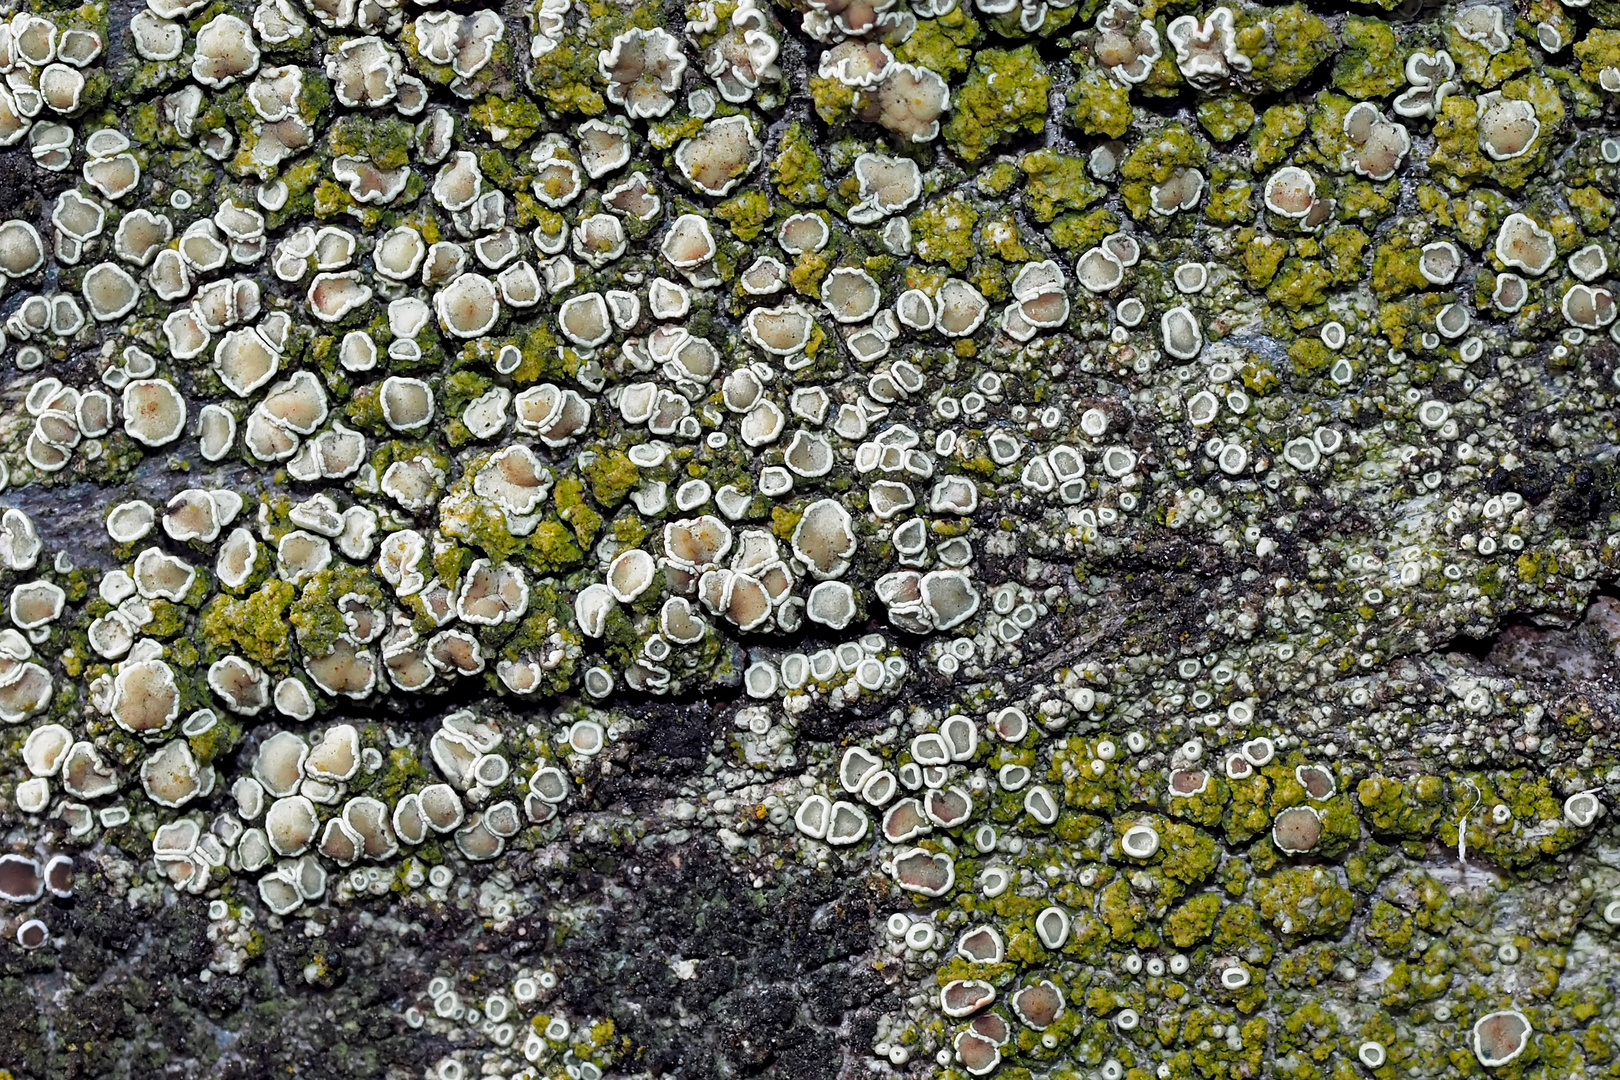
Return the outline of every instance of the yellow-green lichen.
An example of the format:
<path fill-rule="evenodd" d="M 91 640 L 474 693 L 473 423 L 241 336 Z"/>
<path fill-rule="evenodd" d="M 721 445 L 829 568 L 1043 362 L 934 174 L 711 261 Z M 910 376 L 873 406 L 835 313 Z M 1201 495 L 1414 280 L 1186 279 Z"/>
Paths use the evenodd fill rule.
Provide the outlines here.
<path fill-rule="evenodd" d="M 948 121 L 942 126 L 942 135 L 952 150 L 970 162 L 980 159 L 993 147 L 1024 132 L 1035 134 L 1044 130 L 1050 81 L 1045 63 L 1031 45 L 1012 50 L 988 49 L 977 53 L 966 82 L 954 93 Z"/>

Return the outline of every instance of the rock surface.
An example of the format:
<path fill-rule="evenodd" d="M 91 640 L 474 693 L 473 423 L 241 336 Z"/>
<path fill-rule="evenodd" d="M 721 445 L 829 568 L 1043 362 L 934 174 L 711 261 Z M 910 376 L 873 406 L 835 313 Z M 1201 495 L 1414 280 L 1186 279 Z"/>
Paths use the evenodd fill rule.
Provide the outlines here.
<path fill-rule="evenodd" d="M 643 1078 L 1186 1080 L 1616 1076 L 1620 856 L 1609 806 L 1620 793 L 1620 497 L 1617 493 L 1620 13 L 1609 3 L 1138 6 L 1126 0 L 516 2 L 493 8 L 372 0 L 16 0 L 0 18 L 0 966 L 0 1077 Z"/>

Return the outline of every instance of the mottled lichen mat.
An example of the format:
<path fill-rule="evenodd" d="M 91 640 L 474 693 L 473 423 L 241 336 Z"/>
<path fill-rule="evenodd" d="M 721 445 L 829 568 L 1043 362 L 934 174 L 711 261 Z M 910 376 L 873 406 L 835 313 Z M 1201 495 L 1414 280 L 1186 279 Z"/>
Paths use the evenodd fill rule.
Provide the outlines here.
<path fill-rule="evenodd" d="M 639 1078 L 1190 1080 L 1618 1077 L 1620 702 L 1620 345 L 1614 280 L 1620 275 L 1620 6 L 1609 0 L 1261 6 L 1078 0 L 546 0 L 485 8 L 394 0 L 8 0 L 0 17 L 0 375 L 0 1076 L 588 1080 Z"/>

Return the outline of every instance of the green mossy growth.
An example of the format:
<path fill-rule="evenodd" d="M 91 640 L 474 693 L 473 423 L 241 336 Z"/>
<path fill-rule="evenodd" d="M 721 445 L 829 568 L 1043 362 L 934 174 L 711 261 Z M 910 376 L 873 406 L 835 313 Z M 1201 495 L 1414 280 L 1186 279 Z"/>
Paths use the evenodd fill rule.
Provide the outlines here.
<path fill-rule="evenodd" d="M 201 734 L 187 738 L 187 743 L 199 765 L 207 765 L 216 761 L 223 761 L 240 741 L 243 733 L 241 727 L 231 719 L 228 713 Z"/>
<path fill-rule="evenodd" d="M 339 600 L 350 592 L 362 596 L 373 610 L 382 611 L 388 607 L 382 584 L 368 571 L 341 563 L 329 568 L 303 582 L 282 626 L 283 638 L 288 623 L 296 630 L 299 646 L 306 655 L 323 656 L 329 652 L 339 635 L 348 631 L 337 605 Z"/>
<path fill-rule="evenodd" d="M 1161 868 L 1167 877 L 1184 885 L 1192 885 L 1204 881 L 1214 873 L 1221 861 L 1221 849 L 1214 837 L 1191 825 L 1181 822 L 1168 822 L 1161 830 L 1161 850 L 1163 854 Z"/>
<path fill-rule="evenodd" d="M 414 128 L 406 121 L 389 117 L 375 118 L 349 112 L 334 120 L 327 132 L 327 145 L 334 155 L 352 155 L 367 158 L 382 168 L 397 168 L 410 164 L 415 138 Z"/>
<path fill-rule="evenodd" d="M 1331 227 L 1321 238 L 1322 249 L 1335 284 L 1346 285 L 1360 281 L 1366 273 L 1365 252 L 1372 240 L 1367 233 L 1355 226 Z"/>
<path fill-rule="evenodd" d="M 1256 883 L 1261 916 L 1279 933 L 1287 937 L 1327 936 L 1339 933 L 1350 924 L 1355 908 L 1355 898 L 1331 868 L 1318 866 L 1289 866 Z"/>
<path fill-rule="evenodd" d="M 1228 142 L 1249 131 L 1256 121 L 1256 113 L 1251 103 L 1242 97 L 1205 98 L 1198 103 L 1197 113 L 1200 124 L 1218 142 Z"/>
<path fill-rule="evenodd" d="M 610 509 L 620 504 L 639 480 L 639 470 L 624 452 L 614 449 L 599 451 L 582 469 L 593 499 L 602 507 Z"/>
<path fill-rule="evenodd" d="M 1257 775 L 1246 780 L 1229 782 L 1230 797 L 1222 821 L 1222 828 L 1229 842 L 1235 844 L 1245 843 L 1270 828 L 1270 815 L 1267 809 L 1269 782 L 1262 776 Z M 1298 341 L 1312 340 L 1303 338 Z"/>
<path fill-rule="evenodd" d="M 1493 54 L 1484 44 L 1470 40 L 1463 36 L 1454 19 L 1444 22 L 1446 48 L 1455 61 L 1457 76 L 1468 83 L 1479 85 L 1487 90 L 1494 89 L 1507 79 L 1531 68 L 1533 63 L 1527 41 L 1521 36 L 1514 36 L 1505 51 Z M 1511 20 L 1505 20 L 1507 33 L 1512 33 Z"/>
<path fill-rule="evenodd" d="M 968 14 L 960 4 L 944 15 L 935 18 L 919 20 L 912 35 L 894 49 L 897 60 L 935 71 L 948 80 L 967 71 L 972 59 L 972 49 L 983 36 L 979 23 Z"/>
<path fill-rule="evenodd" d="M 1261 9 L 1263 18 L 1246 26 L 1241 14 L 1235 36 L 1239 51 L 1250 58 L 1252 66 L 1250 75 L 1268 91 L 1276 92 L 1288 89 L 1302 82 L 1334 53 L 1337 43 L 1332 27 L 1326 20 L 1308 10 L 1303 4 L 1295 3 L 1287 6 Z"/>
<path fill-rule="evenodd" d="M 1231 224 L 1252 220 L 1256 216 L 1256 187 L 1245 178 L 1213 178 L 1204 208 L 1204 215 L 1211 221 L 1226 224 Z"/>
<path fill-rule="evenodd" d="M 549 325 L 544 321 L 526 332 L 518 343 L 523 359 L 509 377 L 519 386 L 545 381 L 560 382 L 573 377 L 579 366 L 578 354 L 572 349 L 561 346 Z"/>
<path fill-rule="evenodd" d="M 1408 85 L 1404 72 L 1404 60 L 1395 32 L 1388 23 L 1380 19 L 1352 15 L 1347 18 L 1343 33 L 1344 47 L 1337 57 L 1332 72 L 1332 83 L 1335 88 L 1353 98 L 1360 100 L 1383 97 L 1405 89 Z"/>
<path fill-rule="evenodd" d="M 1002 159 L 983 169 L 974 177 L 974 185 L 980 193 L 989 196 L 999 196 L 1004 194 L 1015 186 L 1021 179 L 1021 174 L 1016 164 L 1012 160 Z"/>
<path fill-rule="evenodd" d="M 1019 168 L 1029 177 L 1024 196 L 1025 204 L 1040 222 L 1051 222 L 1061 213 L 1083 210 L 1104 196 L 1105 190 L 1089 177 L 1083 159 L 1048 149 L 1042 149 L 1023 155 L 1018 161 Z"/>
<path fill-rule="evenodd" d="M 552 500 L 557 509 L 558 515 L 572 527 L 581 549 L 587 549 L 592 546 L 603 525 L 603 519 L 584 499 L 584 483 L 576 476 L 564 476 L 556 485 L 552 493 Z"/>
<path fill-rule="evenodd" d="M 1293 368 L 1295 386 L 1307 386 L 1330 369 L 1336 358 L 1335 354 L 1324 345 L 1318 337 L 1300 337 L 1290 345 L 1288 356 Z"/>
<path fill-rule="evenodd" d="M 1534 73 L 1505 83 L 1500 90 L 1504 98 L 1531 102 L 1541 127 L 1529 150 L 1517 157 L 1502 161 L 1493 161 L 1480 145 L 1478 104 L 1469 97 L 1448 97 L 1434 125 L 1435 150 L 1429 159 L 1430 167 L 1441 181 L 1454 192 L 1464 191 L 1477 184 L 1486 182 L 1513 189 L 1523 188 L 1545 162 L 1554 147 L 1567 110 L 1551 79 Z"/>
<path fill-rule="evenodd" d="M 1615 217 L 1616 203 L 1595 186 L 1582 186 L 1567 191 L 1566 199 L 1571 209 L 1576 215 L 1583 231 L 1594 234 L 1603 232 L 1609 228 Z"/>
<path fill-rule="evenodd" d="M 1405 235 L 1395 234 L 1376 250 L 1373 257 L 1370 285 L 1377 296 L 1387 300 L 1408 292 L 1428 288 L 1429 284 L 1420 271 L 1421 247 Z"/>
<path fill-rule="evenodd" d="M 1116 878 L 1103 888 L 1099 895 L 1099 914 L 1117 946 L 1128 947 L 1133 944 L 1144 948 L 1151 947 L 1157 940 L 1147 908 L 1135 895 L 1124 878 Z"/>
<path fill-rule="evenodd" d="M 446 414 L 458 417 L 465 409 L 467 405 L 493 387 L 494 383 L 491 379 L 474 371 L 464 369 L 454 372 L 446 377 L 443 384 L 444 406 Z"/>
<path fill-rule="evenodd" d="M 1267 287 L 1275 277 L 1289 250 L 1288 241 L 1259 232 L 1253 229 L 1243 229 L 1238 234 L 1238 259 L 1246 280 L 1250 286 L 1257 289 Z"/>
<path fill-rule="evenodd" d="M 1182 168 L 1203 168 L 1208 162 L 1209 146 L 1189 128 L 1178 124 L 1165 124 L 1139 142 L 1120 164 L 1120 192 L 1131 215 L 1139 220 L 1151 218 L 1151 193 L 1153 187 L 1163 184 Z"/>
<path fill-rule="evenodd" d="M 1107 74 L 1094 68 L 1087 68 L 1080 71 L 1067 93 L 1068 108 L 1065 114 L 1065 120 L 1083 134 L 1115 138 L 1122 138 L 1130 128 L 1133 116 L 1128 89 Z"/>
<path fill-rule="evenodd" d="M 716 216 L 725 221 L 736 238 L 743 241 L 752 241 L 758 237 L 771 217 L 771 207 L 769 197 L 763 191 L 751 190 L 742 192 L 720 203 L 715 209 Z"/>
<path fill-rule="evenodd" d="M 1573 53 L 1581 62 L 1580 77 L 1594 86 L 1598 86 L 1602 70 L 1607 67 L 1620 67 L 1620 29 L 1604 28 L 1589 29 L 1573 46 Z"/>
<path fill-rule="evenodd" d="M 1312 259 L 1289 258 L 1285 260 L 1267 290 L 1267 300 L 1291 310 L 1298 310 L 1318 304 L 1323 300 L 1326 291 L 1332 283 L 1333 275 L 1322 262 Z"/>
<path fill-rule="evenodd" d="M 507 150 L 515 150 L 540 130 L 544 123 L 544 117 L 540 109 L 526 97 L 503 98 L 487 93 L 469 109 L 469 117 L 491 140 Z"/>
<path fill-rule="evenodd" d="M 965 84 L 953 94 L 949 119 L 941 131 L 951 149 L 969 162 L 980 160 L 993 147 L 1022 133 L 1037 134 L 1044 129 L 1051 81 L 1045 65 L 1032 45 L 1013 50 L 990 49 L 979 52 Z"/>
<path fill-rule="evenodd" d="M 808 131 L 800 123 L 794 122 L 783 135 L 776 156 L 770 161 L 769 172 L 779 194 L 791 204 L 797 206 L 822 202 L 827 196 L 824 166 Z"/>
<path fill-rule="evenodd" d="M 1083 251 L 1098 244 L 1102 239 L 1118 231 L 1120 226 L 1119 216 L 1108 210 L 1100 208 L 1084 214 L 1070 212 L 1061 214 L 1049 225 L 1049 234 L 1056 245 L 1066 251 L 1075 252 Z"/>
<path fill-rule="evenodd" d="M 608 105 L 600 90 L 602 80 L 596 66 L 601 46 L 620 28 L 603 26 L 595 33 L 585 33 L 574 27 L 564 33 L 556 46 L 535 59 L 527 81 L 543 107 L 553 114 L 595 116 L 602 114 Z"/>
<path fill-rule="evenodd" d="M 1212 944 L 1220 952 L 1235 956 L 1247 964 L 1260 967 L 1268 966 L 1275 952 L 1276 945 L 1274 935 L 1261 921 L 1259 913 L 1252 905 L 1235 903 L 1226 905 L 1219 917 Z"/>
<path fill-rule="evenodd" d="M 284 671 L 292 657 L 288 629 L 288 613 L 298 591 L 291 583 L 273 578 L 262 583 L 256 591 L 239 600 L 223 594 L 216 596 L 202 611 L 199 629 L 210 654 L 216 657 L 235 652 L 267 670 Z"/>
<path fill-rule="evenodd" d="M 1251 129 L 1249 142 L 1254 158 L 1254 166 L 1257 172 L 1263 171 L 1284 160 L 1307 128 L 1307 110 L 1301 103 L 1271 105 L 1261 116 L 1258 127 Z"/>
<path fill-rule="evenodd" d="M 910 219 L 914 254 L 926 262 L 945 263 L 957 271 L 965 269 L 975 256 L 974 231 L 979 219 L 978 213 L 960 192 L 953 192 L 944 198 L 928 204 Z"/>
<path fill-rule="evenodd" d="M 553 573 L 577 566 L 583 559 L 583 553 L 574 533 L 560 520 L 548 519 L 541 522 L 530 539 L 526 562 L 533 569 L 540 573 Z"/>
<path fill-rule="evenodd" d="M 838 125 L 853 114 L 856 100 L 856 90 L 835 78 L 812 76 L 808 81 L 808 86 L 817 116 L 828 125 Z"/>
<path fill-rule="evenodd" d="M 1204 892 L 1193 896 L 1170 914 L 1167 921 L 1169 939 L 1178 948 L 1190 948 L 1207 939 L 1213 932 L 1222 907 L 1220 896 L 1215 892 Z"/>
<path fill-rule="evenodd" d="M 1032 256 L 1021 240 L 1018 220 L 1012 213 L 1004 211 L 985 218 L 981 223 L 979 231 L 981 247 L 1003 261 L 1015 263 L 1029 261 Z M 981 291 L 988 297 L 999 299 L 1004 297 L 992 295 L 992 289 L 1002 294 L 1006 292 L 1005 282 L 998 290 L 994 285 L 989 289 L 975 281 Z M 988 272 L 992 270 L 991 264 L 986 263 L 980 272 Z"/>
<path fill-rule="evenodd" d="M 832 268 L 834 253 L 829 251 L 822 252 L 806 252 L 800 255 L 789 272 L 789 282 L 798 293 L 819 300 L 821 282 Z"/>
<path fill-rule="evenodd" d="M 1409 912 L 1403 910 L 1381 899 L 1376 899 L 1371 905 L 1367 920 L 1366 935 L 1384 955 L 1394 958 L 1405 958 L 1416 933 L 1416 928 Z"/>

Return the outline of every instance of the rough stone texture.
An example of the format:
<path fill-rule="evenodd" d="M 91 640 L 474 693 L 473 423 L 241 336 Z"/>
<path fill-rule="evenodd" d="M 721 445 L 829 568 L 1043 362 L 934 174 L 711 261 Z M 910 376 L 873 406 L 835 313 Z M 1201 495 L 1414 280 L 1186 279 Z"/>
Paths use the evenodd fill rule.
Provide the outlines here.
<path fill-rule="evenodd" d="M 12 4 L 0 22 L 0 598 L 0 1078 L 638 1078 L 1177 1080 L 1618 1077 L 1620 850 L 1610 806 L 1620 791 L 1620 497 L 1617 493 L 1620 11 L 1609 3 L 1286 5 L 949 0 L 458 5 L 239 0 Z M 132 540 L 117 525 L 139 501 L 155 522 Z"/>

